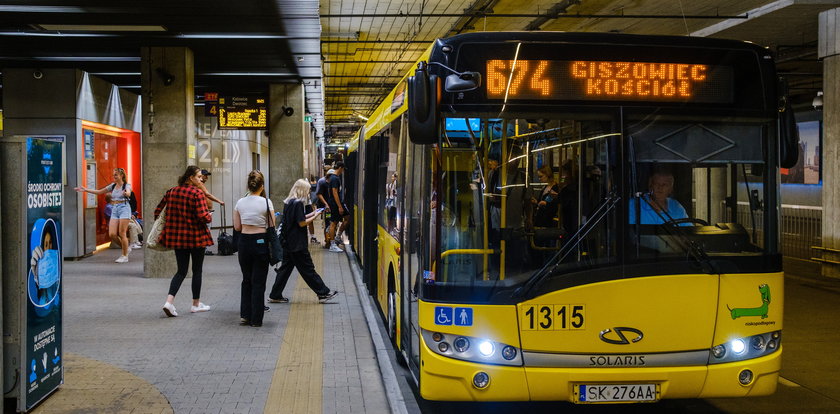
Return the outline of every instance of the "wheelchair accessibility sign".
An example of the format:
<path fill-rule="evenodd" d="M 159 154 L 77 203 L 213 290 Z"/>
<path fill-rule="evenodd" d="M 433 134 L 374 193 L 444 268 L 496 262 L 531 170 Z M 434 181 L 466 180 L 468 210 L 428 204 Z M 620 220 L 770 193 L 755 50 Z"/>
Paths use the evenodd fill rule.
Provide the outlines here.
<path fill-rule="evenodd" d="M 473 309 L 464 307 L 455 307 L 454 309 L 451 307 L 439 306 L 435 308 L 435 325 L 442 325 L 471 326 L 473 325 Z"/>

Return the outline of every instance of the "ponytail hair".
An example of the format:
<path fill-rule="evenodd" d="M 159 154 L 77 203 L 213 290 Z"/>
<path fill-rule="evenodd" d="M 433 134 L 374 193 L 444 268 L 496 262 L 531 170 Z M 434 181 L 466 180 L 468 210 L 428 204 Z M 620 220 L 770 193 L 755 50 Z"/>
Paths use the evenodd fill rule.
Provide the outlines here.
<path fill-rule="evenodd" d="M 263 196 L 265 193 L 264 188 L 265 180 L 263 175 L 259 170 L 254 170 L 249 173 L 247 181 L 247 187 L 250 192 L 254 193 L 263 189 L 262 194 Z"/>

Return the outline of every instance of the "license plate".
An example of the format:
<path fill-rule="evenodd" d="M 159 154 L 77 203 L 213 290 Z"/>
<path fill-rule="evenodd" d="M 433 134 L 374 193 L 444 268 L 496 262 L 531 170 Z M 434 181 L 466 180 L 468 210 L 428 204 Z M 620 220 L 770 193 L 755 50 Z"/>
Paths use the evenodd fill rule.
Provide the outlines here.
<path fill-rule="evenodd" d="M 575 402 L 582 403 L 598 403 L 621 402 L 652 402 L 658 400 L 658 392 L 656 384 L 580 384 L 575 386 Z"/>

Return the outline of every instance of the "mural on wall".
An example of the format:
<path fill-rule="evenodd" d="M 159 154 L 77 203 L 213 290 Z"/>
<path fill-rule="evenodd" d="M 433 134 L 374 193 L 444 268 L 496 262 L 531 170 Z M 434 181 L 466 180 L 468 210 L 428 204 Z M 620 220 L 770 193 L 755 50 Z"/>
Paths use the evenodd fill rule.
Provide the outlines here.
<path fill-rule="evenodd" d="M 800 148 L 799 159 L 797 163 L 793 168 L 787 169 L 781 169 L 781 180 L 783 184 L 820 184 L 821 180 L 821 125 L 820 121 L 797 122 L 800 140 L 799 144 Z"/>

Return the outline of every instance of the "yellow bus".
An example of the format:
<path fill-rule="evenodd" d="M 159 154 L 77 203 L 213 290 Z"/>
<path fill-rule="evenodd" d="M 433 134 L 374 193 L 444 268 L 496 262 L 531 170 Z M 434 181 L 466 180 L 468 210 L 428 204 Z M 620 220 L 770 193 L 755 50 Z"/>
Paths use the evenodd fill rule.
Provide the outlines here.
<path fill-rule="evenodd" d="M 798 147 L 791 112 L 784 98 L 784 81 L 776 75 L 773 57 L 767 50 L 744 42 L 699 38 L 580 33 L 525 32 L 521 33 L 471 33 L 437 40 L 371 116 L 350 149 L 355 168 L 353 245 L 395 348 L 413 375 L 423 399 L 441 401 L 568 401 L 576 403 L 655 402 L 659 399 L 758 396 L 775 392 L 781 362 L 784 289 L 779 242 L 779 168 L 796 161 Z"/>

